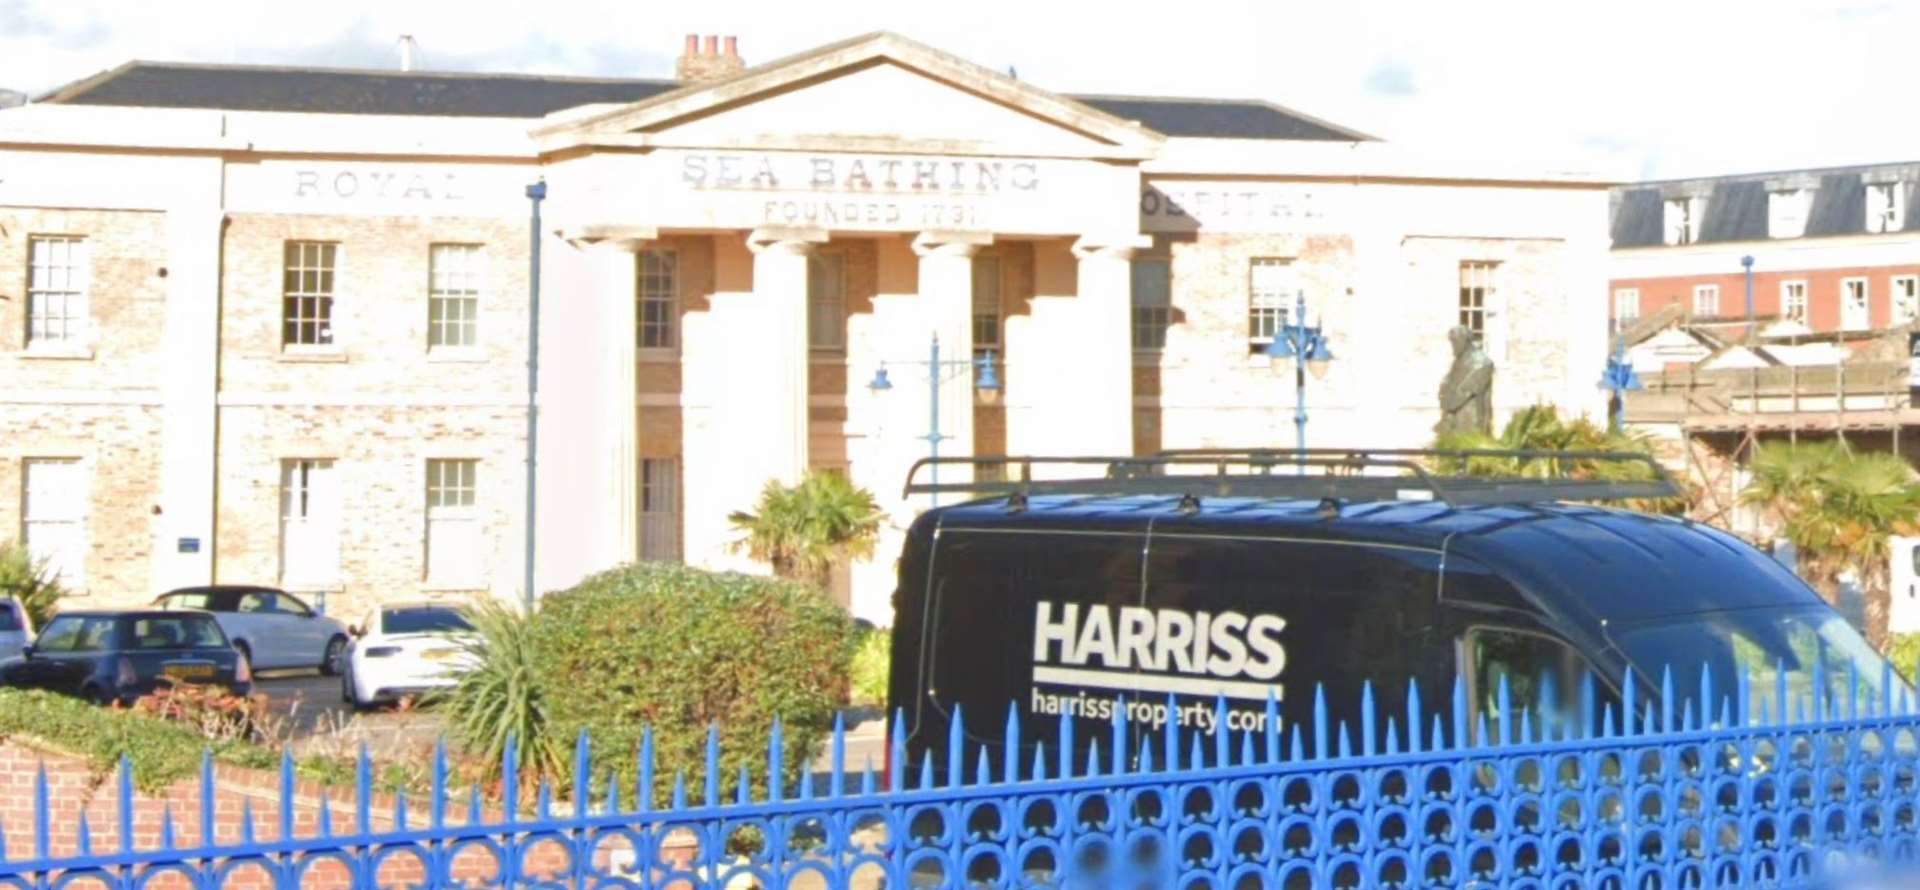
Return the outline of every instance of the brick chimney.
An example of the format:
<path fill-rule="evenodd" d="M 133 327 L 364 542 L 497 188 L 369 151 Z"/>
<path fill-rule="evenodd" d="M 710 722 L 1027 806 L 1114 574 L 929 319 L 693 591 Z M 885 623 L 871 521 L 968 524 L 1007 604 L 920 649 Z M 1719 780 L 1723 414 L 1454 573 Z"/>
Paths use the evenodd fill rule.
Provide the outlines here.
<path fill-rule="evenodd" d="M 722 49 L 722 38 L 716 35 L 705 35 L 704 44 L 700 35 L 690 34 L 686 36 L 684 51 L 677 62 L 677 79 L 683 84 L 705 83 L 725 79 L 742 71 L 746 66 L 739 54 L 737 36 L 725 36 Z"/>

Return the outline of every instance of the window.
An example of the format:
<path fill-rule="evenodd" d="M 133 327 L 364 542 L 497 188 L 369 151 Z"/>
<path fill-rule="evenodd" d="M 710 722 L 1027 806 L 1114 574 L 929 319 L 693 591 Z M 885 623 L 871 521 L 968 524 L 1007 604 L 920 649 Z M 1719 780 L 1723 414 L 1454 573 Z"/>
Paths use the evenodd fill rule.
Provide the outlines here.
<path fill-rule="evenodd" d="M 65 616 L 51 619 L 36 641 L 36 651 L 51 653 L 93 652 L 110 650 L 113 642 L 116 619 L 111 617 L 85 616 Z"/>
<path fill-rule="evenodd" d="M 226 649 L 230 644 L 215 620 L 205 616 L 139 618 L 130 622 L 131 649 Z"/>
<path fill-rule="evenodd" d="M 638 254 L 636 300 L 637 347 L 644 349 L 672 349 L 676 347 L 677 337 L 678 272 L 677 253 L 665 250 L 643 250 Z"/>
<path fill-rule="evenodd" d="M 1699 197 L 1683 197 L 1666 200 L 1664 209 L 1665 243 L 1669 245 L 1681 245 L 1692 244 L 1698 240 L 1700 224 L 1704 215 L 1705 198 Z"/>
<path fill-rule="evenodd" d="M 1158 350 L 1164 348 L 1168 329 L 1172 322 L 1171 293 L 1171 265 L 1169 259 L 1162 258 L 1134 259 L 1131 269 L 1132 341 L 1136 350 Z"/>
<path fill-rule="evenodd" d="M 1809 189 L 1788 189 L 1769 193 L 1769 238 L 1796 238 L 1804 235 L 1807 216 L 1813 192 Z"/>
<path fill-rule="evenodd" d="M 1891 322 L 1895 325 L 1909 324 L 1920 317 L 1920 276 L 1907 275 L 1890 278 L 1891 298 Z"/>
<path fill-rule="evenodd" d="M 482 246 L 470 244 L 435 244 L 430 249 L 429 348 L 477 346 L 477 321 L 484 254 Z"/>
<path fill-rule="evenodd" d="M 1638 289 L 1632 288 L 1614 290 L 1614 317 L 1621 322 L 1633 321 L 1640 316 L 1640 293 Z"/>
<path fill-rule="evenodd" d="M 1808 301 L 1805 281 L 1786 281 L 1781 284 L 1781 314 L 1784 319 L 1806 324 L 1808 316 Z"/>
<path fill-rule="evenodd" d="M 681 559 L 679 543 L 680 513 L 678 460 L 674 458 L 643 458 L 640 463 L 641 483 L 640 493 L 641 535 L 639 550 L 640 558 L 647 561 L 677 562 Z"/>
<path fill-rule="evenodd" d="M 334 461 L 326 459 L 293 459 L 283 461 L 281 467 L 281 578 L 283 583 L 298 585 L 330 585 L 339 579 L 340 500 Z"/>
<path fill-rule="evenodd" d="M 1002 328 L 1001 261 L 996 256 L 981 256 L 974 259 L 972 271 L 972 340 L 974 355 L 979 356 L 991 352 L 997 356 L 1004 356 L 1004 345 L 1002 341 Z"/>
<path fill-rule="evenodd" d="M 1720 289 L 1718 285 L 1696 285 L 1693 290 L 1693 313 L 1696 317 L 1709 318 L 1717 317 L 1720 312 Z"/>
<path fill-rule="evenodd" d="M 29 279 L 27 293 L 27 346 L 39 343 L 78 343 L 86 334 L 88 326 L 87 294 L 89 274 L 86 243 L 83 238 L 62 236 L 34 236 L 29 239 Z"/>
<path fill-rule="evenodd" d="M 333 316 L 338 245 L 322 242 L 293 241 L 285 244 L 283 307 L 283 345 L 332 345 L 335 341 Z"/>
<path fill-rule="evenodd" d="M 1907 192 L 1905 183 L 1897 182 L 1871 183 L 1866 186 L 1866 209 L 1865 230 L 1869 233 L 1899 232 L 1904 226 L 1904 214 Z"/>
<path fill-rule="evenodd" d="M 436 585 L 476 588 L 482 586 L 484 558 L 475 503 L 478 461 L 471 459 L 433 459 L 427 461 L 426 520 L 426 580 Z"/>
<path fill-rule="evenodd" d="M 37 560 L 45 560 L 50 571 L 66 586 L 81 589 L 85 584 L 85 558 L 88 550 L 86 527 L 89 500 L 87 479 L 83 464 L 76 458 L 29 458 L 24 463 L 24 531 L 28 551 Z"/>
<path fill-rule="evenodd" d="M 817 351 L 837 352 L 845 349 L 845 255 L 837 252 L 810 254 L 808 261 L 807 305 L 808 309 L 808 338 L 810 347 Z"/>
<path fill-rule="evenodd" d="M 1484 341 L 1489 302 L 1494 290 L 1494 277 L 1497 263 L 1482 261 L 1465 261 L 1460 264 L 1459 277 L 1458 325 L 1467 328 L 1476 341 Z"/>
<path fill-rule="evenodd" d="M 1294 285 L 1290 259 L 1283 258 L 1261 257 L 1252 259 L 1249 271 L 1249 336 L 1250 352 L 1262 352 L 1288 320 L 1293 305 Z"/>
<path fill-rule="evenodd" d="M 1484 717 L 1491 738 L 1499 739 L 1503 722 L 1531 717 L 1537 719 L 1550 713 L 1556 720 L 1567 721 L 1575 717 L 1582 683 L 1590 668 L 1584 658 L 1570 646 L 1546 635 L 1525 631 L 1475 627 L 1465 637 L 1466 666 L 1471 702 L 1477 717 Z M 1507 687 L 1510 712 L 1502 712 L 1499 692 L 1503 679 Z M 1522 737 L 1517 722 L 1510 730 L 1514 739 Z"/>
<path fill-rule="evenodd" d="M 1843 329 L 1856 330 L 1870 328 L 1870 296 L 1867 278 L 1848 278 L 1841 281 L 1842 313 L 1841 325 Z"/>

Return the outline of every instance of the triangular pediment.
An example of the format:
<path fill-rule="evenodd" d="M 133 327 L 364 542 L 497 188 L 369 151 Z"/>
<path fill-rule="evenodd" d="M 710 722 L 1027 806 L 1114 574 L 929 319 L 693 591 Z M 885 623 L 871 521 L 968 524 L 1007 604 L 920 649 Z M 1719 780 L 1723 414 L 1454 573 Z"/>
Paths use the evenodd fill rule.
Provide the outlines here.
<path fill-rule="evenodd" d="M 1136 159 L 1151 157 L 1164 137 L 1142 126 L 894 34 L 882 31 L 755 67 L 723 81 L 688 86 L 627 105 L 578 109 L 555 116 L 532 133 L 547 152 L 587 147 L 674 147 L 1013 154 L 1037 156 Z"/>

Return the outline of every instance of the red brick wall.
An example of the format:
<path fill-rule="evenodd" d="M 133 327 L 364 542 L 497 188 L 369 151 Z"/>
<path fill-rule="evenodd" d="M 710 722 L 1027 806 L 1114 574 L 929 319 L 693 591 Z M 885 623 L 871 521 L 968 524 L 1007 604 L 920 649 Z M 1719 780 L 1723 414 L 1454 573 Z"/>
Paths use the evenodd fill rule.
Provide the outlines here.
<path fill-rule="evenodd" d="M 1920 274 L 1920 263 L 1909 265 L 1807 270 L 1754 270 L 1754 312 L 1760 316 L 1777 315 L 1781 309 L 1781 282 L 1803 280 L 1807 284 L 1810 326 L 1817 331 L 1839 330 L 1841 321 L 1841 281 L 1850 278 L 1867 278 L 1870 298 L 1870 324 L 1877 328 L 1891 325 L 1892 277 Z M 1650 315 L 1673 303 L 1691 312 L 1694 286 L 1713 283 L 1719 286 L 1721 316 L 1739 317 L 1745 314 L 1745 275 L 1738 270 L 1725 274 L 1616 279 L 1610 281 L 1610 292 L 1636 287 L 1640 293 L 1640 315 Z"/>
<path fill-rule="evenodd" d="M 78 827 L 82 812 L 87 819 L 94 854 L 113 852 L 119 848 L 118 780 L 116 774 L 94 775 L 80 759 L 30 748 L 10 740 L 0 740 L 0 830 L 4 830 L 9 860 L 35 857 L 35 776 L 45 766 L 51 812 L 49 853 L 55 857 L 78 855 Z M 254 840 L 267 843 L 279 837 L 279 785 L 277 773 L 218 766 L 215 775 L 215 841 L 237 843 L 250 805 Z M 164 813 L 171 811 L 176 847 L 189 848 L 200 844 L 200 782 L 197 774 L 153 793 L 136 793 L 132 836 L 138 849 L 158 849 Z M 331 828 L 336 835 L 357 833 L 351 789 L 327 789 L 317 783 L 304 780 L 295 784 L 294 836 L 317 836 L 323 795 L 331 809 Z M 421 860 L 401 854 L 383 863 L 379 873 L 380 886 L 416 885 L 424 879 Z M 351 885 L 350 874 L 336 862 L 315 865 L 302 882 L 302 890 L 344 890 Z M 489 880 L 498 868 L 488 855 L 466 850 L 454 860 L 454 878 Z M 558 845 L 536 846 L 527 857 L 529 870 L 536 874 L 565 874 L 567 855 Z M 221 884 L 221 890 L 270 890 L 273 881 L 264 869 L 247 867 Z M 380 793 L 372 803 L 370 825 L 373 831 L 393 830 L 394 796 Z M 430 801 L 409 799 L 408 826 L 417 829 L 428 825 Z M 447 813 L 448 825 L 467 825 L 464 788 Z M 148 890 L 189 890 L 186 880 L 174 874 L 147 884 Z M 497 809 L 485 813 L 485 821 L 496 821 L 501 815 Z M 670 854 L 678 859 L 692 854 L 689 847 Z M 602 846 L 597 857 L 604 868 L 607 848 Z"/>

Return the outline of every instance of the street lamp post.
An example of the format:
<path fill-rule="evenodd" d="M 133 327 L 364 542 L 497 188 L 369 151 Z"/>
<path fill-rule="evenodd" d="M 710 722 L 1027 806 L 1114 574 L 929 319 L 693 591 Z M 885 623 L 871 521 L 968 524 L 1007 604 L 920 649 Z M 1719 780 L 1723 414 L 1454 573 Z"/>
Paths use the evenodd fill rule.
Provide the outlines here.
<path fill-rule="evenodd" d="M 1327 345 L 1321 325 L 1307 325 L 1304 291 L 1297 291 L 1295 311 L 1291 319 L 1279 325 L 1265 351 L 1273 371 L 1277 374 L 1284 373 L 1290 359 L 1293 368 L 1296 386 L 1296 408 L 1294 418 L 1296 428 L 1297 472 L 1304 474 L 1306 457 L 1306 427 L 1308 418 L 1304 403 L 1307 373 L 1311 372 L 1315 379 L 1323 379 L 1333 356 Z"/>
<path fill-rule="evenodd" d="M 940 384 L 970 371 L 975 374 L 974 388 L 990 397 L 1001 389 L 993 363 L 994 352 L 990 349 L 971 359 L 941 359 L 938 337 L 936 333 L 931 336 L 928 357 L 925 361 L 896 362 L 903 365 L 924 367 L 927 373 L 929 404 L 929 426 L 927 434 L 920 437 L 929 443 L 929 457 L 938 458 L 940 442 L 952 437 L 942 434 L 940 427 Z M 867 388 L 875 394 L 882 394 L 894 388 L 884 361 L 877 369 Z M 938 485 L 938 463 L 929 467 L 931 484 Z M 938 493 L 930 495 L 932 505 L 937 507 Z"/>
<path fill-rule="evenodd" d="M 1611 417 L 1610 428 L 1617 433 L 1623 429 L 1624 397 L 1626 392 L 1640 390 L 1644 388 L 1631 363 L 1626 358 L 1624 336 L 1616 320 L 1614 336 L 1614 347 L 1598 386 L 1611 392 L 1609 410 Z"/>
<path fill-rule="evenodd" d="M 526 611 L 531 614 L 535 600 L 535 548 L 537 406 L 536 400 L 538 376 L 541 244 L 541 204 L 547 196 L 547 183 L 542 179 L 526 187 L 525 193 L 530 202 L 529 307 L 528 352 L 528 385 L 526 415 L 527 430 L 525 460 L 526 465 L 523 598 Z"/>
<path fill-rule="evenodd" d="M 1744 269 L 1745 285 L 1745 308 L 1749 337 L 1752 333 L 1752 328 L 1755 318 L 1755 309 L 1753 287 L 1753 269 L 1755 262 L 1754 256 L 1746 255 L 1739 260 Z"/>

